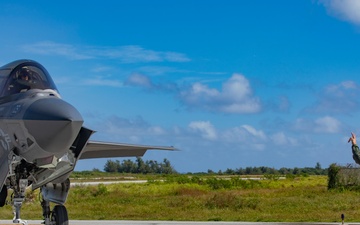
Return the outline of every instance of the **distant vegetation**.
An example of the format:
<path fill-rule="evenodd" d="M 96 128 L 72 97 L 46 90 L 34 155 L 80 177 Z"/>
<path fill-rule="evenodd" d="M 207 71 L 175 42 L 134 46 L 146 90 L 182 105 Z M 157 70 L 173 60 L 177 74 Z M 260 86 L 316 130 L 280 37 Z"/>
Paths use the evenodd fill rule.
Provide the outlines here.
<path fill-rule="evenodd" d="M 165 159 L 164 159 L 162 163 L 158 163 L 158 162 L 153 160 L 149 160 L 145 162 L 143 160 L 141 157 L 137 157 L 135 163 L 131 160 L 123 160 L 121 163 L 119 160 L 111 161 L 113 160 L 108 160 L 105 165 L 104 167 L 104 171 L 114 173 L 114 172 L 123 173 L 145 174 L 172 174 L 177 173 L 171 165 L 169 160 Z"/>
<path fill-rule="evenodd" d="M 355 188 L 343 188 L 342 176 L 353 187 L 355 178 L 358 170 L 351 167 L 341 168 L 334 164 L 327 169 L 322 169 L 318 162 L 314 168 L 277 169 L 265 167 L 248 167 L 244 169 L 228 169 L 223 172 L 192 173 L 180 174 L 173 170 L 170 162 L 165 159 L 160 163 L 153 161 L 144 162 L 140 157 L 133 161 L 108 161 L 105 166 L 112 171 L 104 172 L 99 170 L 76 172 L 71 175 L 73 182 L 79 183 L 71 188 L 68 199 L 66 203 L 70 219 L 93 220 L 157 220 L 184 221 L 238 221 L 261 222 L 341 222 L 341 214 L 345 214 L 346 222 L 359 221 L 360 189 Z M 22 213 L 22 218 L 33 219 L 41 219 L 41 208 L 38 196 L 39 190 L 32 192 L 27 193 Z M 100 181 L 117 180 L 148 180 L 144 183 L 128 182 L 110 184 L 84 185 L 80 183 L 93 180 Z M 11 205 L 6 205 L 0 212 L 0 218 L 12 218 Z M 344 171 L 348 173 L 346 177 L 341 175 Z M 328 170 L 328 176 L 315 174 L 327 174 Z"/>
<path fill-rule="evenodd" d="M 174 169 L 169 160 L 165 159 L 160 163 L 156 161 L 152 160 L 144 161 L 141 157 L 137 157 L 135 161 L 129 160 L 129 159 L 121 161 L 117 160 L 108 160 L 104 167 L 104 171 L 114 173 L 114 172 L 123 173 L 146 174 L 177 174 L 177 171 Z M 267 167 L 251 167 L 232 169 L 229 168 L 224 171 L 215 172 L 209 168 L 207 172 L 203 172 L 203 174 L 232 175 L 264 175 L 268 174 L 281 175 L 328 175 L 328 169 L 322 169 L 320 163 L 316 163 L 315 167 L 296 168 L 282 168 L 278 169 Z"/>
<path fill-rule="evenodd" d="M 198 221 L 237 221 L 260 222 L 336 222 L 340 224 L 341 220 L 340 214 L 345 214 L 346 223 L 360 221 L 359 207 L 360 203 L 359 192 L 346 190 L 327 190 L 327 176 L 312 175 L 307 177 L 301 175 L 283 179 L 242 179 L 238 176 L 221 175 L 189 175 L 185 174 L 161 175 L 156 179 L 151 175 L 137 174 L 130 177 L 144 179 L 149 178 L 147 183 L 121 183 L 108 185 L 102 184 L 93 186 L 79 185 L 71 188 L 68 199 L 66 203 L 71 220 L 141 220 Z M 22 217 L 28 219 L 41 219 L 41 208 L 38 196 L 38 190 L 27 194 L 22 213 Z M 0 212 L 0 218 L 11 220 L 12 216 L 11 205 L 6 205 Z M 265 175 L 269 178 L 275 178 L 281 176 L 275 175 Z"/>
<path fill-rule="evenodd" d="M 296 168 L 285 168 L 285 167 L 278 169 L 267 167 L 261 166 L 263 167 L 250 167 L 234 169 L 228 169 L 223 172 L 218 170 L 217 174 L 222 175 L 222 174 L 229 175 L 260 175 L 271 174 L 290 175 L 288 174 L 297 175 L 327 175 L 328 171 L 328 169 L 322 169 L 320 163 L 317 163 L 315 167 L 314 168 L 310 167 L 300 168 L 294 167 Z M 208 170 L 208 174 L 215 174 L 215 172 L 211 170 Z"/>

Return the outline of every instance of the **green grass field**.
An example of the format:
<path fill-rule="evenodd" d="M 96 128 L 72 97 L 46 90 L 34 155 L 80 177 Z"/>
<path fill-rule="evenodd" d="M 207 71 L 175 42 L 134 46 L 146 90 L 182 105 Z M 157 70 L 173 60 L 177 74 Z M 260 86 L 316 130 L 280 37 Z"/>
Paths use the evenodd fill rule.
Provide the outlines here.
<path fill-rule="evenodd" d="M 66 204 L 70 219 L 97 220 L 164 220 L 187 221 L 268 221 L 291 222 L 341 222 L 340 215 L 344 213 L 347 222 L 360 222 L 360 193 L 355 191 L 327 191 L 327 176 L 318 176 L 298 177 L 285 179 L 249 180 L 241 180 L 237 177 L 227 178 L 176 176 L 168 178 L 168 181 L 158 182 L 152 178 L 147 184 L 119 184 L 91 186 L 76 186 L 71 189 Z M 41 219 L 41 209 L 38 198 L 38 192 L 28 193 L 28 199 L 24 204 L 22 215 L 23 219 Z M 0 218 L 5 219 L 13 217 L 11 207 L 6 206 L 0 210 Z"/>

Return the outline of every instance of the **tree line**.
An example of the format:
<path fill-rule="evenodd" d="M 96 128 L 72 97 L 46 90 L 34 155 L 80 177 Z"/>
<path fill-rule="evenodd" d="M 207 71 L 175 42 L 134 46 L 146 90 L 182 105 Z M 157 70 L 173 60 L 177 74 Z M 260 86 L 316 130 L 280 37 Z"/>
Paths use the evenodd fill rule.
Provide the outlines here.
<path fill-rule="evenodd" d="M 117 160 L 108 160 L 103 168 L 105 172 L 131 173 L 138 174 L 177 174 L 177 171 L 173 167 L 168 159 L 164 158 L 163 162 L 158 162 L 154 160 L 150 160 L 144 161 L 141 157 L 137 157 L 135 162 L 129 159 L 121 161 Z M 296 168 L 285 168 L 285 167 L 278 169 L 263 166 L 259 167 L 250 167 L 233 169 L 229 169 L 229 168 L 224 171 L 220 170 L 217 173 L 210 169 L 205 173 L 204 171 L 202 174 L 234 175 L 263 175 L 267 174 L 282 175 L 328 175 L 328 169 L 323 169 L 320 164 L 321 163 L 316 163 L 315 167 Z"/>
<path fill-rule="evenodd" d="M 250 167 L 234 169 L 229 169 L 229 168 L 224 171 L 218 171 L 217 173 L 211 170 L 208 170 L 207 174 L 217 174 L 222 175 L 220 174 L 233 175 L 259 175 L 272 174 L 285 175 L 289 174 L 296 175 L 327 175 L 328 173 L 328 168 L 322 169 L 320 163 L 316 163 L 315 167 L 311 167 L 299 168 L 298 167 L 292 168 L 287 168 L 283 167 L 279 169 L 268 167 L 260 166 L 262 167 Z"/>
<path fill-rule="evenodd" d="M 134 163 L 131 159 L 129 159 L 121 161 L 117 160 L 113 161 L 114 160 L 108 160 L 105 165 L 104 167 L 104 171 L 107 172 L 131 173 L 144 174 L 172 174 L 177 173 L 171 164 L 169 160 L 165 159 L 160 163 L 154 160 L 150 160 L 144 161 L 141 157 L 137 157 Z"/>

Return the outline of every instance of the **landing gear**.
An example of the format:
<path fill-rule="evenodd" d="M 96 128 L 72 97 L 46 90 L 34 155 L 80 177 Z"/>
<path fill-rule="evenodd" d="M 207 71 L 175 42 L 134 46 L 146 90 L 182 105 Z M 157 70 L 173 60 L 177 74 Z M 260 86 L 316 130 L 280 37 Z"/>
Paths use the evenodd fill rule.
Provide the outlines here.
<path fill-rule="evenodd" d="M 3 186 L 0 193 L 0 207 L 3 207 L 5 205 L 7 196 L 7 189 L 6 185 L 3 185 Z"/>
<path fill-rule="evenodd" d="M 47 225 L 68 225 L 68 214 L 66 208 L 63 204 L 64 204 L 67 197 L 70 186 L 70 182 L 68 178 L 64 182 L 56 184 L 49 183 L 41 187 L 41 194 L 42 198 L 41 205 L 43 210 L 44 224 Z M 57 204 L 50 212 L 50 202 Z"/>
<path fill-rule="evenodd" d="M 41 203 L 42 209 L 43 207 L 44 224 L 47 225 L 68 225 L 68 214 L 65 206 L 61 205 L 57 205 L 52 209 L 54 210 L 50 211 L 50 205 L 48 201 L 43 200 Z"/>
<path fill-rule="evenodd" d="M 66 208 L 63 204 L 64 204 L 69 190 L 70 184 L 69 178 L 65 180 L 65 181 L 59 184 L 55 184 L 49 183 L 41 187 L 41 198 L 42 196 L 41 204 L 43 212 L 44 221 L 43 225 L 68 225 L 68 214 Z M 20 219 L 20 214 L 22 205 L 25 199 L 25 190 L 29 180 L 24 179 L 20 179 L 19 184 L 14 188 L 14 192 L 12 196 L 12 202 L 13 210 L 14 214 L 13 223 L 27 225 L 27 221 Z M 50 202 L 57 204 L 51 212 L 50 208 Z M 7 190 L 5 185 L 6 192 Z M 1 198 L 1 191 L 0 196 Z"/>
<path fill-rule="evenodd" d="M 28 185 L 28 180 L 26 179 L 20 179 L 18 184 L 17 188 L 14 189 L 14 193 L 12 197 L 12 203 L 14 216 L 13 221 L 13 223 L 19 223 L 25 225 L 27 225 L 27 221 L 25 220 L 20 219 L 20 213 L 22 204 L 25 199 L 25 194 L 26 188 Z"/>
<path fill-rule="evenodd" d="M 51 220 L 54 224 L 59 225 L 68 225 L 68 214 L 66 209 L 65 206 L 61 205 L 56 205 L 53 210 L 51 216 Z"/>
<path fill-rule="evenodd" d="M 7 190 L 8 188 L 13 190 L 11 197 L 11 204 L 13 207 L 13 211 L 14 215 L 13 222 L 18 224 L 27 225 L 27 221 L 20 218 L 21 210 L 25 197 L 26 188 L 32 185 L 32 190 L 40 188 L 41 203 L 44 221 L 42 224 L 47 225 L 68 225 L 68 214 L 64 205 L 67 198 L 70 187 L 70 182 L 69 178 L 70 172 L 68 169 L 73 167 L 65 166 L 63 161 L 58 163 L 59 168 L 52 170 L 48 170 L 35 168 L 35 166 L 26 162 L 18 157 L 14 159 L 12 163 L 9 167 L 9 176 L 2 188 L 0 185 L 0 206 L 6 203 Z M 50 202 L 55 204 L 54 208 L 50 211 Z"/>
<path fill-rule="evenodd" d="M 13 223 L 24 224 L 22 225 L 27 225 L 27 221 L 25 220 L 20 219 L 20 213 L 22 204 L 25 198 L 23 197 L 15 197 L 13 200 L 12 205 L 13 203 L 13 210 L 14 214 Z"/>

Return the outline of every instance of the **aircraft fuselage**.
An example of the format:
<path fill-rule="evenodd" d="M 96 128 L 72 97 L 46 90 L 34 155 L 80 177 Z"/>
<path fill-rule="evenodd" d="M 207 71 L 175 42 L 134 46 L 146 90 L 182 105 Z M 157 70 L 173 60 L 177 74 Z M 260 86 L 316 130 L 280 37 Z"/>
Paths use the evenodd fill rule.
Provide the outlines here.
<path fill-rule="evenodd" d="M 154 146 L 88 141 L 93 131 L 82 126 L 83 119 L 78 111 L 66 101 L 62 100 L 54 83 L 45 68 L 37 62 L 30 60 L 19 60 L 0 67 L 0 207 L 5 206 L 7 195 L 7 189 L 13 189 L 13 194 L 11 200 L 15 216 L 12 222 L 26 224 L 26 221 L 20 219 L 20 210 L 25 197 L 25 189 L 31 185 L 32 189 L 40 188 L 41 198 L 41 203 L 45 225 L 68 225 L 67 211 L 64 205 L 70 186 L 69 176 L 74 169 L 78 160 L 96 158 L 141 156 L 150 149 L 174 150 L 173 147 Z M 50 202 L 57 204 L 51 212 L 50 208 Z"/>
<path fill-rule="evenodd" d="M 63 156 L 71 146 L 82 126 L 83 122 L 82 117 L 74 107 L 59 98 L 58 94 L 52 90 L 31 90 L 19 94 L 11 101 L 3 103 L 0 102 L 0 147 L 5 153 L 12 149 L 16 155 L 20 156 L 28 162 L 41 166 L 51 157 L 55 157 L 59 158 Z"/>
<path fill-rule="evenodd" d="M 61 182 L 69 177 L 67 173 L 73 169 L 76 163 L 72 150 L 72 145 L 82 129 L 83 120 L 79 112 L 71 105 L 61 98 L 51 78 L 45 68 L 36 62 L 29 60 L 19 60 L 4 66 L 0 68 L 0 85 L 2 85 L 0 101 L 0 188 L 6 183 L 17 182 L 19 178 L 15 181 L 9 178 L 17 172 L 22 177 L 28 178 L 29 183 L 33 184 L 33 188 L 37 188 L 43 184 L 64 176 Z M 59 163 L 61 163 L 61 167 L 66 167 L 60 174 L 59 172 Z M 55 175 L 51 176 L 55 170 L 58 171 Z"/>

